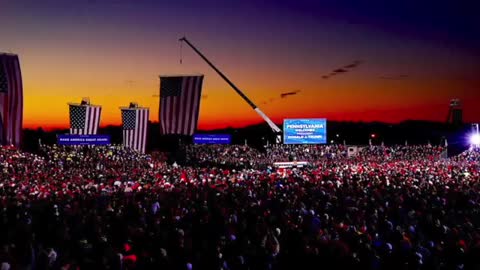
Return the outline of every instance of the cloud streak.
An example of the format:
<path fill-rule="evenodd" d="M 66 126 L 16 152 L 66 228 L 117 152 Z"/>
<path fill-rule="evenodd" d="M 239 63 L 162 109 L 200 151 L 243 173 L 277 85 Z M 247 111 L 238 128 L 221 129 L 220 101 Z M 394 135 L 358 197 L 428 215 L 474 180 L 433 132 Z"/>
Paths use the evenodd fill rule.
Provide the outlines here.
<path fill-rule="evenodd" d="M 358 67 L 362 64 L 363 64 L 363 61 L 359 60 L 356 60 L 351 63 L 343 66 L 343 67 L 335 69 L 328 74 L 322 76 L 323 79 L 328 79 L 337 75 L 347 73 Z"/>
<path fill-rule="evenodd" d="M 134 80 L 125 80 L 124 83 L 130 87 L 135 85 L 137 82 Z"/>
<path fill-rule="evenodd" d="M 292 91 L 283 93 L 280 94 L 280 98 L 285 98 L 289 96 L 296 95 L 302 91 L 300 90 L 296 90 Z"/>
<path fill-rule="evenodd" d="M 285 92 L 280 93 L 278 97 L 273 97 L 268 99 L 268 101 L 262 101 L 261 104 L 266 105 L 270 103 L 274 102 L 280 99 L 284 99 L 290 97 L 288 96 L 293 96 L 298 94 L 302 91 L 300 90 L 295 90 L 291 91 Z"/>
<path fill-rule="evenodd" d="M 336 69 L 330 74 L 333 75 L 340 73 L 344 73 L 348 72 L 348 70 L 341 68 L 340 69 Z"/>
<path fill-rule="evenodd" d="M 381 76 L 378 78 L 385 80 L 401 80 L 409 78 L 409 76 L 404 74 L 400 74 L 400 75 Z"/>
<path fill-rule="evenodd" d="M 343 67 L 343 68 L 348 69 L 352 69 L 357 67 L 363 63 L 362 61 L 358 60 L 354 61 L 354 62 Z"/>

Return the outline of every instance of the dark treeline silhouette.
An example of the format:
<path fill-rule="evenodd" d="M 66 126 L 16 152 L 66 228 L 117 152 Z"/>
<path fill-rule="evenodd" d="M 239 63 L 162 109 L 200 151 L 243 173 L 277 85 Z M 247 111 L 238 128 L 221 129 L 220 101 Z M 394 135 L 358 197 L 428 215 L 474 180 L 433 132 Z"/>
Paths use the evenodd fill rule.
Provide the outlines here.
<path fill-rule="evenodd" d="M 392 124 L 377 122 L 343 122 L 329 121 L 327 125 L 328 143 L 337 143 L 351 145 L 367 145 L 370 139 L 376 145 L 383 143 L 387 145 L 398 144 L 425 144 L 430 143 L 436 145 L 442 144 L 447 139 L 450 153 L 457 153 L 468 147 L 468 135 L 470 131 L 470 123 L 462 126 L 454 126 L 443 123 L 424 121 L 405 121 L 398 124 Z M 249 145 L 259 147 L 275 141 L 274 136 L 267 124 L 258 124 L 242 128 L 229 128 L 213 130 L 199 130 L 198 133 L 209 133 L 232 134 L 232 144 L 244 144 L 246 140 Z M 157 150 L 168 152 L 174 152 L 178 149 L 180 144 L 192 144 L 192 138 L 188 136 L 162 136 L 159 132 L 160 128 L 158 122 L 150 122 L 147 143 L 147 151 Z M 56 134 L 66 134 L 69 130 L 57 130 L 46 132 L 41 127 L 35 130 L 31 129 L 24 130 L 24 150 L 35 151 L 38 147 L 40 141 L 44 144 L 56 144 Z M 99 129 L 99 134 L 109 134 L 113 144 L 122 144 L 122 131 L 121 126 L 108 126 Z"/>

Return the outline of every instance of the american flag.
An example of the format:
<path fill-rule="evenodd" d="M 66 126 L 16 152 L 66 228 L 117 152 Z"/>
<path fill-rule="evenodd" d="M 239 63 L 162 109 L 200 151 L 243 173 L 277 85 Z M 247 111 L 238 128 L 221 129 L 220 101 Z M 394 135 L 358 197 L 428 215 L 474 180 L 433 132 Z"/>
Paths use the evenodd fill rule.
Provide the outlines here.
<path fill-rule="evenodd" d="M 22 135 L 23 113 L 23 88 L 21 70 L 18 55 L 0 53 L 0 143 L 4 145 L 12 145 L 19 147 L 21 143 Z"/>
<path fill-rule="evenodd" d="M 122 109 L 123 135 L 123 142 L 124 146 L 131 148 L 141 153 L 145 153 L 148 123 L 149 119 L 149 108 L 133 108 L 131 109 Z"/>
<path fill-rule="evenodd" d="M 192 135 L 196 129 L 199 115 L 200 101 L 204 75 L 199 75 L 197 76 L 164 76 L 160 77 L 160 102 L 159 117 L 161 133 L 164 134 Z"/>
<path fill-rule="evenodd" d="M 79 105 L 70 105 L 70 134 L 89 135 L 93 135 L 97 134 L 98 128 L 100 122 L 101 110 L 101 106 Z"/>

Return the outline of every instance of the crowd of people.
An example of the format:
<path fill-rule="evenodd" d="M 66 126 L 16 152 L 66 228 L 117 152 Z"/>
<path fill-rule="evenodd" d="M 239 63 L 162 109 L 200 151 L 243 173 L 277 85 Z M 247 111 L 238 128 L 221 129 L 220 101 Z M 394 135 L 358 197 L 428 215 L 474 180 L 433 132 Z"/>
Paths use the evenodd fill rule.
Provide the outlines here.
<path fill-rule="evenodd" d="M 74 148 L 42 145 L 41 152 L 34 154 L 8 148 L 0 148 L 0 232 L 0 269 L 220 269 L 224 270 L 249 269 L 303 269 L 326 268 L 353 269 L 480 269 L 480 150 L 471 149 L 455 157 L 444 158 L 444 148 L 427 145 L 419 146 L 369 146 L 356 149 L 353 155 L 344 145 L 312 146 L 296 146 L 274 145 L 260 151 L 246 146 L 187 146 L 187 165 L 168 164 L 164 154 L 143 155 L 119 146 Z M 301 168 L 275 168 L 273 162 L 290 160 L 306 161 L 311 165 Z"/>
<path fill-rule="evenodd" d="M 268 166 L 276 162 L 295 161 L 305 161 L 311 164 L 321 164 L 329 161 L 334 162 L 347 159 L 351 162 L 371 161 L 380 162 L 391 160 L 421 160 L 423 159 L 436 160 L 440 159 L 445 152 L 446 148 L 439 146 L 424 145 L 402 146 L 397 145 L 388 147 L 371 145 L 367 147 L 355 147 L 355 154 L 351 156 L 348 152 L 350 147 L 342 144 L 326 145 L 286 145 L 274 144 L 266 146 L 261 150 L 244 145 L 211 145 L 207 147 L 203 145 L 189 145 L 185 146 L 189 164 L 196 165 L 211 165 L 216 166 L 220 165 L 237 166 L 256 168 Z"/>

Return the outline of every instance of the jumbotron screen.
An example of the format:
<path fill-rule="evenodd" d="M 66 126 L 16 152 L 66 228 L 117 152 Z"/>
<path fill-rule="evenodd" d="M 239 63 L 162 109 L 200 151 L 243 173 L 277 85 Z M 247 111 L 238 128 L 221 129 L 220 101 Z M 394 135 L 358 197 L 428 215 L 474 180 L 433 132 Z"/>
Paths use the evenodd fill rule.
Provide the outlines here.
<path fill-rule="evenodd" d="M 323 118 L 321 119 L 285 119 L 283 127 L 284 144 L 327 144 L 327 120 Z"/>

